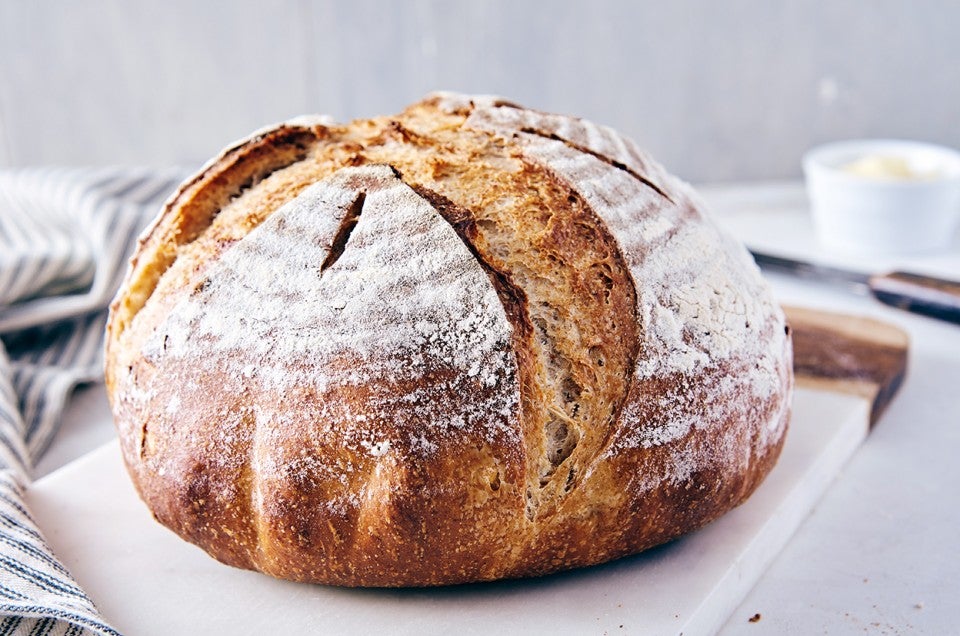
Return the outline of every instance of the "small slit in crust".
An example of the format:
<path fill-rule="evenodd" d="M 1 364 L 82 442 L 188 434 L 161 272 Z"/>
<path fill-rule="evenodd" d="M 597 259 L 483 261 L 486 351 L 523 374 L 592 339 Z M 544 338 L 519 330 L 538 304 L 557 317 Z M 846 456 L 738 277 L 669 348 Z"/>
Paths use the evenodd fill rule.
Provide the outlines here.
<path fill-rule="evenodd" d="M 344 252 L 350 237 L 361 215 L 364 203 L 366 197 L 366 193 L 361 191 L 348 209 L 333 240 L 332 244 L 327 256 L 322 264 L 320 269 L 321 275 L 339 259 Z"/>

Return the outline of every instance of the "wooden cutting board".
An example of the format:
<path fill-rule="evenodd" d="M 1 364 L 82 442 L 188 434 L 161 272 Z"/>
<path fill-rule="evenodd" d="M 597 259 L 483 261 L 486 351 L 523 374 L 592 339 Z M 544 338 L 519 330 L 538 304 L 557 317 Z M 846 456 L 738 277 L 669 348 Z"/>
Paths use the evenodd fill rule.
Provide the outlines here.
<path fill-rule="evenodd" d="M 900 387 L 906 375 L 909 339 L 904 331 L 890 324 L 866 318 L 788 306 L 784 308 L 791 328 L 794 347 L 794 370 L 798 386 L 858 396 L 868 401 L 870 405 L 869 426 L 873 426 Z"/>
<path fill-rule="evenodd" d="M 532 580 L 431 589 L 391 590 L 353 590 L 290 583 L 221 565 L 154 522 L 132 490 L 115 441 L 35 483 L 26 498 L 51 545 L 115 627 L 128 634 L 247 633 L 296 633 L 485 634 L 489 633 L 686 634 L 712 633 L 723 625 L 831 483 L 895 393 L 905 374 L 908 342 L 904 332 L 881 322 L 789 307 L 788 312 L 795 340 L 795 365 L 798 380 L 790 431 L 778 464 L 754 495 L 743 505 L 703 529 L 664 546 L 609 564 Z"/>

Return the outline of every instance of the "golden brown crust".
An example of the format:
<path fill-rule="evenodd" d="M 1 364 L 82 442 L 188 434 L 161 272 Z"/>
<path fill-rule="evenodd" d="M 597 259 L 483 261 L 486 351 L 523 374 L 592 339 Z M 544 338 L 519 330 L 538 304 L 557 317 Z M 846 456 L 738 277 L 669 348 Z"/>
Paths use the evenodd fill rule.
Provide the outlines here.
<path fill-rule="evenodd" d="M 230 149 L 180 188 L 144 239 L 111 312 L 107 350 L 108 390 L 130 476 L 158 520 L 225 563 L 296 580 L 364 586 L 434 585 L 536 575 L 600 562 L 649 548 L 705 524 L 748 497 L 775 463 L 785 433 L 790 391 L 790 349 L 781 314 L 739 248 L 714 229 L 689 189 L 612 131 L 578 120 L 529 111 L 499 99 L 436 95 L 398 115 L 348 124 L 278 126 Z"/>

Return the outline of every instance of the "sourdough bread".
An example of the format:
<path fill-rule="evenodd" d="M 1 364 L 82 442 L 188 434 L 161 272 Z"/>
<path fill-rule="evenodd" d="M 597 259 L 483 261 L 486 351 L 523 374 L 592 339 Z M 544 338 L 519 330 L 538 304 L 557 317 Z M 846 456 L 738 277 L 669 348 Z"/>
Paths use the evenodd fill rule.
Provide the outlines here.
<path fill-rule="evenodd" d="M 225 563 L 295 580 L 358 586 L 437 585 L 535 575 L 598 563 L 640 551 L 701 526 L 745 500 L 773 466 L 785 437 L 792 384 L 790 339 L 784 318 L 745 249 L 717 228 L 692 190 L 615 131 L 580 119 L 528 110 L 496 98 L 434 93 L 396 116 L 338 124 L 322 119 L 300 120 L 266 129 L 228 149 L 179 189 L 144 236 L 111 311 L 107 343 L 107 385 L 127 467 L 141 496 L 159 521 Z"/>

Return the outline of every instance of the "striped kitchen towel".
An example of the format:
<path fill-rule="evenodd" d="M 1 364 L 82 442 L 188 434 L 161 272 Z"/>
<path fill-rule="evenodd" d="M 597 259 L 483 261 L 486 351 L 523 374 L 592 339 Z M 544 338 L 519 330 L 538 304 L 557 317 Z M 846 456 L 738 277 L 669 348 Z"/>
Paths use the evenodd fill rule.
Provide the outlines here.
<path fill-rule="evenodd" d="M 137 236 L 183 176 L 178 170 L 98 169 L 31 169 L 0 171 L 0 635 L 117 634 L 51 551 L 24 504 L 22 494 L 35 461 L 44 453 L 57 431 L 66 399 L 77 384 L 101 380 L 102 342 L 107 306 L 120 282 Z"/>

